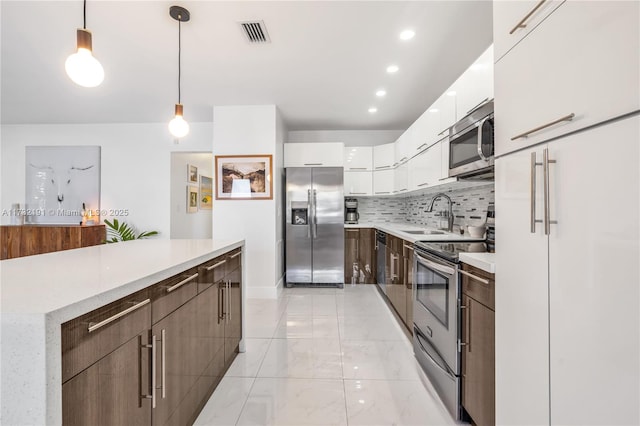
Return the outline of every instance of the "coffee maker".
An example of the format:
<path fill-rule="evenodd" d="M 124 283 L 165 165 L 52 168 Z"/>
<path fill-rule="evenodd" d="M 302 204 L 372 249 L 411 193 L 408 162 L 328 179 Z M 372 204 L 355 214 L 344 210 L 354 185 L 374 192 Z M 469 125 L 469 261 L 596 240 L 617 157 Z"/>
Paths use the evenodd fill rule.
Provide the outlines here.
<path fill-rule="evenodd" d="M 358 224 L 359 214 L 357 211 L 358 205 L 357 199 L 353 198 L 345 198 L 345 224 Z"/>

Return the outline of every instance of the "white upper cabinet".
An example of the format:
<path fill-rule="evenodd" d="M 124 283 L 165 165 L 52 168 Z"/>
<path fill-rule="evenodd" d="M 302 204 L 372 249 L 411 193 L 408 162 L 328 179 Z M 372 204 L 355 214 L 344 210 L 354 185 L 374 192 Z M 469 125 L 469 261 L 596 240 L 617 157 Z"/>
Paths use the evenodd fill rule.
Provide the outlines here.
<path fill-rule="evenodd" d="M 494 87 L 493 44 L 456 80 L 456 81 L 447 92 L 455 92 L 456 106 L 456 120 L 459 120 L 468 114 L 478 106 L 494 97 Z"/>
<path fill-rule="evenodd" d="M 373 147 L 373 160 L 374 170 L 392 169 L 395 161 L 395 146 L 393 142 L 388 144 L 380 145 Z"/>
<path fill-rule="evenodd" d="M 343 167 L 344 143 L 284 143 L 284 167 Z"/>
<path fill-rule="evenodd" d="M 394 144 L 394 153 L 395 165 L 399 165 L 406 162 L 414 154 L 410 150 L 410 146 L 412 142 L 413 126 L 412 126 L 403 133 L 397 140 Z"/>
<path fill-rule="evenodd" d="M 372 195 L 373 185 L 373 175 L 371 171 L 344 171 L 344 196 L 361 196 Z"/>
<path fill-rule="evenodd" d="M 344 171 L 369 171 L 373 170 L 373 147 L 367 146 L 369 147 L 344 147 Z"/>
<path fill-rule="evenodd" d="M 638 47 L 640 2 L 614 2 L 567 1 L 496 64 L 495 113 L 495 154 L 501 155 L 640 109 L 640 67 L 638 59 Z"/>
<path fill-rule="evenodd" d="M 495 53 L 495 63 L 499 60 L 516 44 L 535 28 L 550 14 L 566 0 L 549 0 L 545 1 L 535 0 L 520 0 L 518 1 L 493 1 L 493 34 Z"/>
<path fill-rule="evenodd" d="M 424 150 L 435 141 L 433 140 L 439 126 L 439 119 L 438 114 L 433 112 L 434 105 L 432 107 L 426 110 L 411 126 L 412 131 L 410 147 L 409 149 L 411 153 L 410 157 L 415 155 Z"/>
<path fill-rule="evenodd" d="M 384 170 L 373 171 L 373 195 L 389 195 L 393 194 L 394 190 L 394 184 L 395 170 L 391 169 L 384 169 Z"/>
<path fill-rule="evenodd" d="M 416 190 L 438 185 L 441 178 L 441 144 L 437 143 L 410 160 L 409 165 L 409 190 Z"/>

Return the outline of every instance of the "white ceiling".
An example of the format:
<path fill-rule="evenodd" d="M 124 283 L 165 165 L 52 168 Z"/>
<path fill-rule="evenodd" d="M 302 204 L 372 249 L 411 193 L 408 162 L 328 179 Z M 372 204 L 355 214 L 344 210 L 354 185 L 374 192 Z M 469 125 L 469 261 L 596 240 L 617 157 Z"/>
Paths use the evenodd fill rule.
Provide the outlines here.
<path fill-rule="evenodd" d="M 3 1 L 1 5 L 1 119 L 3 124 L 42 123 L 131 123 L 164 122 L 171 118 L 177 98 L 177 68 L 178 24 L 168 15 L 169 7 L 176 3 L 191 11 L 191 20 L 182 26 L 182 102 L 185 107 L 185 119 L 192 122 L 211 122 L 213 105 L 274 104 L 278 106 L 290 130 L 375 130 L 407 128 L 492 42 L 492 1 L 283 1 L 190 1 L 186 2 L 89 0 L 87 4 L 87 28 L 93 32 L 93 51 L 105 69 L 105 81 L 97 88 L 81 88 L 70 81 L 64 70 L 65 58 L 75 50 L 76 28 L 82 27 L 82 1 Z M 247 42 L 237 21 L 264 19 L 272 44 L 252 45 Z M 404 28 L 413 28 L 417 35 L 409 43 L 399 40 L 398 35 Z M 393 76 L 384 71 L 390 63 L 397 63 L 401 70 Z M 374 92 L 383 87 L 388 93 L 384 99 L 377 99 Z M 366 112 L 371 105 L 379 107 L 376 115 Z"/>

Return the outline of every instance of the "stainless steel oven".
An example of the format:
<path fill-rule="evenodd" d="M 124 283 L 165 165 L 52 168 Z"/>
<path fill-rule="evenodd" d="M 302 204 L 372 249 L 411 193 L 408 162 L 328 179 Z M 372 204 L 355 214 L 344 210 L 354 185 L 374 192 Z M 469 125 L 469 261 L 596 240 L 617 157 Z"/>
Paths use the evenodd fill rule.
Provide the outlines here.
<path fill-rule="evenodd" d="M 414 352 L 418 360 L 440 395 L 445 404 L 456 419 L 460 419 L 460 359 L 457 342 L 459 335 L 459 313 L 458 304 L 459 294 L 458 267 L 456 263 L 448 261 L 425 251 L 416 243 L 414 251 Z"/>
<path fill-rule="evenodd" d="M 451 128 L 451 133 L 449 145 L 449 176 L 463 178 L 492 178 L 494 166 L 494 149 L 493 100 L 488 100 L 471 111 Z"/>

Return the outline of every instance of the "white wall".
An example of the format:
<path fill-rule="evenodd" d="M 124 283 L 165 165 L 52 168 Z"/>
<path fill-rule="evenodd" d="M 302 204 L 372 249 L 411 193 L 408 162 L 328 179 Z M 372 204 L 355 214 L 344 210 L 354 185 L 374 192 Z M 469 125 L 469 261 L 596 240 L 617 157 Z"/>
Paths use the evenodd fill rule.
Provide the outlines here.
<path fill-rule="evenodd" d="M 187 186 L 192 185 L 200 184 L 190 184 L 187 179 L 187 165 L 193 165 L 198 168 L 199 178 L 203 175 L 214 179 L 213 171 L 213 155 L 209 153 L 190 153 L 172 152 L 171 157 L 171 219 L 170 238 L 175 239 L 212 239 L 212 210 L 203 210 L 198 206 L 197 212 L 187 214 Z"/>
<path fill-rule="evenodd" d="M 345 146 L 372 146 L 395 142 L 398 138 L 405 130 L 358 130 L 354 131 L 342 130 L 321 130 L 317 131 L 289 131 L 286 142 L 291 143 L 318 142 L 343 142 Z"/>
<path fill-rule="evenodd" d="M 274 171 L 275 179 L 274 185 L 276 200 L 276 270 L 276 279 L 278 291 L 284 288 L 285 264 L 285 239 L 284 216 L 286 201 L 284 158 L 284 145 L 287 134 L 286 126 L 280 113 L 276 110 L 276 158 Z"/>
<path fill-rule="evenodd" d="M 277 213 L 278 197 L 277 190 L 282 163 L 282 150 L 276 142 L 277 112 L 275 105 L 264 106 L 214 106 L 213 119 L 213 155 L 269 154 L 273 156 L 273 190 L 274 196 L 272 200 L 214 200 L 213 225 L 215 238 L 220 240 L 241 238 L 245 239 L 247 273 L 245 278 L 248 297 L 262 297 L 273 298 L 277 296 L 277 268 Z"/>
<path fill-rule="evenodd" d="M 169 134 L 166 123 L 148 124 L 94 124 L 72 125 L 4 125 L 1 129 L 1 157 L 0 182 L 1 190 L 0 209 L 10 209 L 12 202 L 24 205 L 25 191 L 25 145 L 101 145 L 101 209 L 128 209 L 128 217 L 118 217 L 144 231 L 155 230 L 160 232 L 159 238 L 170 238 L 170 153 L 178 151 L 212 151 L 212 123 L 191 123 L 191 133 L 177 144 Z M 3 224 L 9 224 L 10 218 L 5 216 L 1 218 Z"/>

